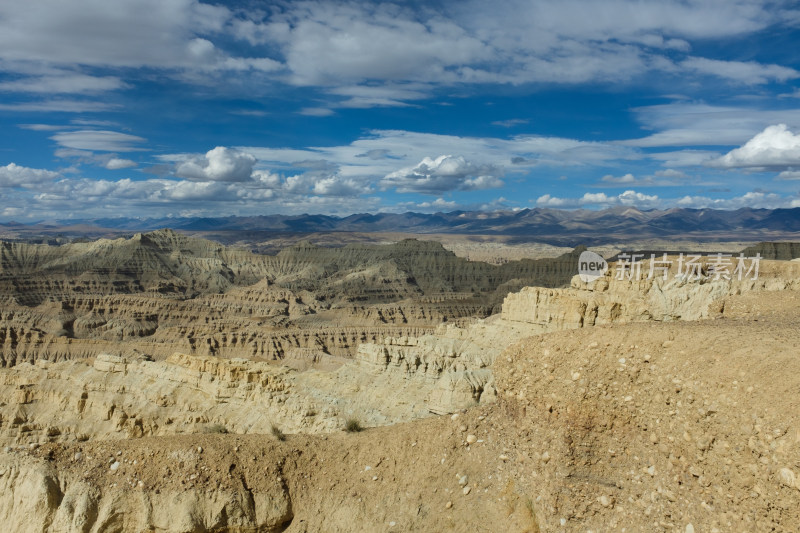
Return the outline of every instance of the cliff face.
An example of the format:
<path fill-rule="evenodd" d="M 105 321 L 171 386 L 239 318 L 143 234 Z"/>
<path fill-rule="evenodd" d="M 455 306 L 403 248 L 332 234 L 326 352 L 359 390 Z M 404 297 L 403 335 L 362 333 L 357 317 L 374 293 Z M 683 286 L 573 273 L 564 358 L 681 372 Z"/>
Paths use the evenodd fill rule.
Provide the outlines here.
<path fill-rule="evenodd" d="M 763 259 L 776 260 L 791 260 L 800 258 L 800 242 L 763 242 L 756 245 L 745 249 L 741 252 L 747 257 L 755 257 L 758 253 Z"/>

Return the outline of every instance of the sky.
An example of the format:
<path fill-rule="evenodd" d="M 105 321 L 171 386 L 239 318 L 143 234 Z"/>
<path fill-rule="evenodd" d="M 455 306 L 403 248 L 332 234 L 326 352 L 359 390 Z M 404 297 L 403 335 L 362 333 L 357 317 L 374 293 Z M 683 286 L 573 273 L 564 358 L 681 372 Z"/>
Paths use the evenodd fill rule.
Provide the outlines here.
<path fill-rule="evenodd" d="M 536 207 L 600 209 L 623 206 L 650 209 L 681 207 L 726 209 L 800 207 L 800 2 L 762 0 L 441 0 L 405 2 L 128 0 L 3 0 L 0 4 L 0 220 L 25 222 L 114 217 L 159 217 L 383 212 L 523 209 Z"/>

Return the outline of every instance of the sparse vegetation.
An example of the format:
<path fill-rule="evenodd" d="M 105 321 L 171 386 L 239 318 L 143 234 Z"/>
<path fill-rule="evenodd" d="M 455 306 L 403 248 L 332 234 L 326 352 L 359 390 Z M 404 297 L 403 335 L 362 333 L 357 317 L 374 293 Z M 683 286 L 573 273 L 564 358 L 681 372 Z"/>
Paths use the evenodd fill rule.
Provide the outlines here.
<path fill-rule="evenodd" d="M 206 432 L 209 433 L 226 434 L 230 432 L 228 430 L 224 425 L 220 424 L 211 424 L 213 425 L 208 425 L 206 428 Z"/>
<path fill-rule="evenodd" d="M 280 428 L 275 425 L 271 425 L 271 432 L 274 437 L 279 441 L 284 441 L 286 440 L 286 436 Z"/>
<path fill-rule="evenodd" d="M 345 425 L 345 431 L 349 433 L 353 433 L 362 431 L 364 429 L 356 418 L 347 418 Z"/>

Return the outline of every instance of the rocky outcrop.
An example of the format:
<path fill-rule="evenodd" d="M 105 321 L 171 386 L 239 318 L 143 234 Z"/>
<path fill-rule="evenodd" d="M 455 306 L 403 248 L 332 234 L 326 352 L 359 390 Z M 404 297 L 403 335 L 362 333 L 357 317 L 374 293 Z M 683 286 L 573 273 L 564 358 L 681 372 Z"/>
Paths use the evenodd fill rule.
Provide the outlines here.
<path fill-rule="evenodd" d="M 436 414 L 448 413 L 495 398 L 491 366 L 497 356 L 503 349 L 528 336 L 557 331 L 595 326 L 641 322 L 691 321 L 723 316 L 727 298 L 738 294 L 762 291 L 800 291 L 800 267 L 784 262 L 763 262 L 759 279 L 734 280 L 692 279 L 671 274 L 666 278 L 632 280 L 618 279 L 610 272 L 602 278 L 586 284 L 576 275 L 572 280 L 570 288 L 558 289 L 527 287 L 506 297 L 500 314 L 462 327 L 442 326 L 435 333 L 416 338 L 387 338 L 382 343 L 360 344 L 355 358 L 362 368 L 371 373 L 392 373 L 423 378 L 436 383 L 427 394 L 427 407 Z"/>

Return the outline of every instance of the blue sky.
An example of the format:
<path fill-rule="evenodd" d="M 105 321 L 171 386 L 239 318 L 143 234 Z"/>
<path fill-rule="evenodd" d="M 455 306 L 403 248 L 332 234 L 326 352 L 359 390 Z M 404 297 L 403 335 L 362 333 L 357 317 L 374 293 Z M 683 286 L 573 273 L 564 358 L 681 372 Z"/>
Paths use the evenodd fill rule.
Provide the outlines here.
<path fill-rule="evenodd" d="M 411 1 L 391 3 L 313 1 L 204 3 L 193 0 L 4 0 L 0 12 L 0 222 L 117 216 L 144 217 L 412 211 L 429 212 L 461 209 L 588 208 L 631 206 L 649 210 L 677 207 L 800 207 L 800 6 L 795 2 L 744 0 Z"/>

